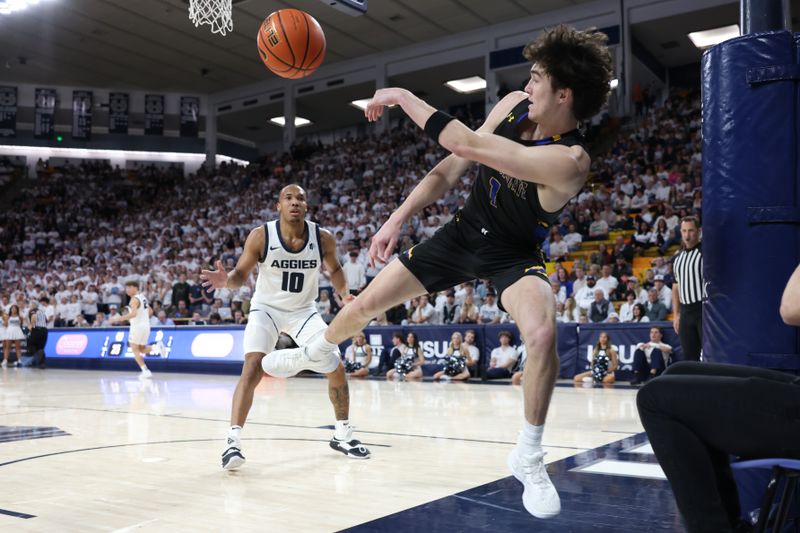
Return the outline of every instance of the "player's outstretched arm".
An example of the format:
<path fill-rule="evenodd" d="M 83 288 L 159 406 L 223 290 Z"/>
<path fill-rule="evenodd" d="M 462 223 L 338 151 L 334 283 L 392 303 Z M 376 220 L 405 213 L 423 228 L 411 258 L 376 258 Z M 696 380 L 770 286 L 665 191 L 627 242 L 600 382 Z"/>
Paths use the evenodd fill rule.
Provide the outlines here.
<path fill-rule="evenodd" d="M 215 264 L 216 270 L 202 270 L 200 277 L 204 289 L 210 288 L 219 289 L 223 288 L 236 289 L 243 285 L 263 254 L 265 241 L 264 226 L 259 226 L 251 231 L 246 240 L 243 251 L 234 269 L 230 273 L 226 272 L 222 261 L 218 260 Z"/>
<path fill-rule="evenodd" d="M 458 120 L 451 120 L 441 131 L 438 141 L 443 147 L 460 157 L 486 165 L 506 174 L 519 179 L 553 187 L 560 190 L 572 190 L 578 182 L 582 182 L 588 173 L 590 162 L 588 154 L 579 147 L 568 147 L 560 145 L 551 145 L 528 147 L 489 132 L 474 132 Z M 385 106 L 399 104 L 403 110 L 419 127 L 424 128 L 429 118 L 436 112 L 434 108 L 405 89 L 389 88 L 378 90 L 364 111 L 369 121 L 377 120 L 381 115 Z M 515 92 L 518 104 L 526 93 Z"/>

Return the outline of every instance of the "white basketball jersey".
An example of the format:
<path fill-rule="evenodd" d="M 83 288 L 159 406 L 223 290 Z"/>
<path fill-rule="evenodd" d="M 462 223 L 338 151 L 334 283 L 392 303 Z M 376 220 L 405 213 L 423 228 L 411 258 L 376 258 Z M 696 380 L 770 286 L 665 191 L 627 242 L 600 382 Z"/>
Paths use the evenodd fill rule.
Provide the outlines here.
<path fill-rule="evenodd" d="M 138 325 L 150 325 L 150 319 L 148 307 L 148 300 L 143 294 L 137 294 L 132 297 L 132 299 L 139 299 L 139 306 L 136 311 L 136 315 L 132 318 L 130 322 L 131 326 Z"/>
<path fill-rule="evenodd" d="M 307 237 L 306 243 L 301 250 L 295 253 L 288 251 L 279 232 L 279 221 L 270 221 L 265 226 L 265 249 L 263 254 L 264 260 L 258 265 L 258 275 L 252 303 L 266 305 L 288 311 L 303 309 L 312 305 L 318 296 L 318 274 L 322 261 L 322 254 L 318 225 L 305 220 Z"/>

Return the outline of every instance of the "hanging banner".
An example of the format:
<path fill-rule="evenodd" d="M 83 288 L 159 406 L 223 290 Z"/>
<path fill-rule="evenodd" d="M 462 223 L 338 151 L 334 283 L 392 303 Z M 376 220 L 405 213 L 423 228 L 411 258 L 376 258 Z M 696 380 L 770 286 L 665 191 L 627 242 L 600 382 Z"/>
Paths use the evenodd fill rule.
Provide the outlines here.
<path fill-rule="evenodd" d="M 35 91 L 34 137 L 38 139 L 52 139 L 55 132 L 55 113 L 57 98 L 56 89 L 49 89 L 37 88 Z"/>
<path fill-rule="evenodd" d="M 82 140 L 90 140 L 91 138 L 93 95 L 91 91 L 73 90 L 72 115 L 72 138 Z"/>
<path fill-rule="evenodd" d="M 129 121 L 129 95 L 126 93 L 110 93 L 109 98 L 109 122 L 108 126 L 110 134 L 127 134 Z"/>
<path fill-rule="evenodd" d="M 200 101 L 199 97 L 181 97 L 180 102 L 180 137 L 198 137 L 199 125 L 199 113 Z"/>
<path fill-rule="evenodd" d="M 163 135 L 164 131 L 164 95 L 145 95 L 145 135 Z"/>
<path fill-rule="evenodd" d="M 17 87 L 0 87 L 0 137 L 16 137 L 17 95 Z"/>

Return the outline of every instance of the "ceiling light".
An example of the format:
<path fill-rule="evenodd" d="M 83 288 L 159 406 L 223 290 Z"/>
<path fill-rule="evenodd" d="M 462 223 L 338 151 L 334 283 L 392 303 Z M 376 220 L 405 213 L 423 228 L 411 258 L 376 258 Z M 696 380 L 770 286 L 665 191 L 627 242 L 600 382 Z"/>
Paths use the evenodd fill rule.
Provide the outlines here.
<path fill-rule="evenodd" d="M 366 107 L 371 100 L 371 98 L 366 98 L 368 99 L 362 99 L 354 100 L 350 102 L 350 105 L 359 109 L 360 110 L 364 111 Z M 390 108 L 395 107 L 396 103 L 388 106 L 386 106 Z"/>
<path fill-rule="evenodd" d="M 612 90 L 617 88 L 619 84 L 619 80 L 617 78 L 610 80 L 610 89 L 612 89 Z"/>
<path fill-rule="evenodd" d="M 21 11 L 25 9 L 29 6 L 40 4 L 40 0 L 0 0 L 0 14 L 6 15 L 10 14 L 14 12 Z"/>
<path fill-rule="evenodd" d="M 740 35 L 739 29 L 739 25 L 732 25 L 701 31 L 689 33 L 688 36 L 695 46 L 700 49 L 704 49 L 715 45 Z"/>
<path fill-rule="evenodd" d="M 363 111 L 371 100 L 372 99 L 357 99 L 359 100 L 354 100 L 350 102 L 350 106 L 351 105 Z"/>
<path fill-rule="evenodd" d="M 295 127 L 300 127 L 305 126 L 311 124 L 311 121 L 305 118 L 299 117 L 295 117 L 294 123 Z M 284 127 L 285 125 L 285 117 L 280 116 L 276 117 L 270 118 L 270 122 L 277 125 Z"/>
<path fill-rule="evenodd" d="M 206 153 L 168 152 L 140 151 L 130 150 L 92 149 L 77 148 L 43 147 L 15 145 L 0 145 L 0 154 L 14 156 L 25 156 L 29 160 L 34 157 L 46 160 L 52 157 L 60 157 L 80 159 L 123 159 L 129 161 L 158 161 L 201 164 L 206 160 Z M 217 165 L 221 162 L 232 162 L 243 165 L 248 165 L 248 161 L 227 156 L 217 153 L 216 158 Z"/>
<path fill-rule="evenodd" d="M 467 94 L 485 90 L 486 86 L 486 81 L 482 78 L 478 76 L 473 76 L 467 78 L 452 80 L 445 82 L 445 85 L 449 88 L 455 91 L 463 94 Z"/>

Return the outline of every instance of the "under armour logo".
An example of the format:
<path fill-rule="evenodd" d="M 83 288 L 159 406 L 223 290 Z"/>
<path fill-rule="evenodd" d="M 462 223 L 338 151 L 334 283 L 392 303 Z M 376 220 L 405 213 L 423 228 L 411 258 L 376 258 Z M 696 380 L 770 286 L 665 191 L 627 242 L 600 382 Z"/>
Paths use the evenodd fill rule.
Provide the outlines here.
<path fill-rule="evenodd" d="M 229 444 L 230 445 L 235 443 L 235 440 L 229 437 L 227 440 L 227 444 Z"/>
<path fill-rule="evenodd" d="M 310 243 L 309 245 L 309 249 L 312 250 L 314 249 L 314 247 L 313 243 Z"/>
<path fill-rule="evenodd" d="M 484 228 L 481 228 L 481 233 L 485 236 L 489 234 L 489 231 Z"/>

